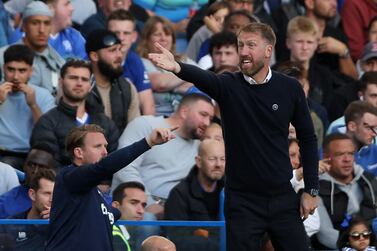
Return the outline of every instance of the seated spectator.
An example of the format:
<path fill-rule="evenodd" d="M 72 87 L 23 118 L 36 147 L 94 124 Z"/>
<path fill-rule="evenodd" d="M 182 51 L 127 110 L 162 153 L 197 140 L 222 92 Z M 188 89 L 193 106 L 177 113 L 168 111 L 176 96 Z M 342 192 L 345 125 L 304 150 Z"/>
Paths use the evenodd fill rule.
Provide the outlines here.
<path fill-rule="evenodd" d="M 19 180 L 15 170 L 13 167 L 5 163 L 0 162 L 0 196 L 5 193 L 9 191 L 13 188 L 19 186 Z"/>
<path fill-rule="evenodd" d="M 377 135 L 377 108 L 364 101 L 353 101 L 347 108 L 345 112 L 346 134 L 352 139 L 354 144 L 356 148 L 355 157 L 355 162 L 364 168 L 365 170 L 370 172 L 377 176 L 377 145 L 372 143 L 374 139 Z"/>
<path fill-rule="evenodd" d="M 377 71 L 370 71 L 372 72 L 367 72 L 362 76 L 358 92 L 358 100 L 364 101 L 368 103 L 377 108 Z M 332 122 L 327 130 L 326 134 L 336 133 L 334 132 L 346 133 L 346 127 L 344 115 Z M 377 144 L 377 138 L 375 138 L 374 143 Z"/>
<path fill-rule="evenodd" d="M 58 80 L 58 75 L 61 67 L 64 63 L 64 59 L 47 43 L 52 30 L 52 13 L 47 5 L 40 1 L 34 1 L 28 4 L 23 12 L 23 18 L 22 29 L 25 33 L 24 37 L 20 39 L 17 43 L 24 44 L 32 50 L 35 54 L 33 68 L 33 73 L 29 82 L 33 84 L 47 89 L 52 94 L 55 96 L 57 92 Z M 3 67 L 4 62 L 3 55 L 4 51 L 8 48 L 8 46 L 0 48 L 0 66 Z"/>
<path fill-rule="evenodd" d="M 289 21 L 287 31 L 287 39 L 286 41 L 287 47 L 290 51 L 290 61 L 295 62 L 301 65 L 305 71 L 310 87 L 308 97 L 309 97 L 329 109 L 331 102 L 333 91 L 336 85 L 335 79 L 331 72 L 326 68 L 312 61 L 314 54 L 317 49 L 319 32 L 317 25 L 309 18 L 302 16 L 298 16 Z"/>
<path fill-rule="evenodd" d="M 32 68 L 34 56 L 34 52 L 24 45 L 18 44 L 7 48 L 4 53 L 4 76 L 5 82 L 0 84 L 0 160 L 16 168 L 21 170 L 30 147 L 29 142 L 33 126 L 39 120 L 40 116 L 55 106 L 55 101 L 51 94 L 45 89 L 30 83 L 30 78 L 33 72 Z"/>
<path fill-rule="evenodd" d="M 347 135 L 336 133 L 326 137 L 323 144 L 324 158 L 330 158 L 330 171 L 323 173 L 320 177 L 320 185 L 319 194 L 321 199 L 318 209 L 317 208 L 320 218 L 320 229 L 316 236 L 319 243 L 314 242 L 313 247 L 320 250 L 327 249 L 337 249 L 336 243 L 340 232 L 342 223 L 348 215 L 358 214 L 368 221 L 372 220 L 377 214 L 374 206 L 376 202 L 377 190 L 377 181 L 374 175 L 366 171 L 360 166 L 355 163 L 354 154 L 356 150 L 352 140 Z"/>
<path fill-rule="evenodd" d="M 90 82 L 91 68 L 90 64 L 85 61 L 79 60 L 69 60 L 62 68 L 59 83 L 62 90 L 62 97 L 59 102 L 58 106 L 52 109 L 41 117 L 33 129 L 30 142 L 33 144 L 37 142 L 43 142 L 48 145 L 53 151 L 55 160 L 61 165 L 69 164 L 71 161 L 66 152 L 64 145 L 66 136 L 72 128 L 85 124 L 95 124 L 104 128 L 106 137 L 109 142 L 107 148 L 109 152 L 116 150 L 118 143 L 119 132 L 114 122 L 94 106 L 86 100 L 91 88 Z"/>
<path fill-rule="evenodd" d="M 145 67 L 151 82 L 155 104 L 156 116 L 160 116 L 163 115 L 168 116 L 173 113 L 182 98 L 182 96 L 193 84 L 183 81 L 171 73 L 156 67 L 148 58 L 148 53 L 152 53 L 158 51 L 154 44 L 158 42 L 167 49 L 172 52 L 179 61 L 192 64 L 197 64 L 193 61 L 185 56 L 176 54 L 176 37 L 172 26 L 170 22 L 164 18 L 156 16 L 150 18 L 145 24 L 141 36 L 140 41 L 138 44 L 137 51 L 142 58 Z"/>
<path fill-rule="evenodd" d="M 31 201 L 31 207 L 25 211 L 9 217 L 11 219 L 48 219 L 49 217 L 55 180 L 55 172 L 50 169 L 39 169 L 30 181 L 30 187 L 28 191 L 28 196 Z M 47 237 L 47 225 L 24 225 L 10 225 L 5 227 L 5 232 L 11 240 L 12 250 L 43 250 Z"/>
<path fill-rule="evenodd" d="M 339 236 L 337 243 L 339 250 L 344 251 L 375 251 L 377 246 L 376 242 L 376 238 L 374 234 L 370 228 L 370 225 L 361 217 L 356 216 L 354 217 L 350 217 L 351 219 L 345 222 L 347 226 L 344 226 L 344 228 Z"/>
<path fill-rule="evenodd" d="M 141 251 L 176 251 L 176 247 L 174 243 L 171 241 L 161 236 L 151 236 L 144 240 L 142 244 Z"/>
<path fill-rule="evenodd" d="M 119 140 L 119 148 L 122 148 L 133 143 L 136 140 L 146 135 L 154 128 L 160 127 L 171 128 L 180 127 L 173 133 L 176 135 L 175 139 L 159 147 L 152 149 L 138 158 L 125 168 L 114 174 L 112 185 L 113 189 L 123 182 L 136 181 L 145 185 L 148 196 L 148 204 L 146 211 L 162 217 L 164 208 L 163 206 L 169 194 L 170 190 L 182 180 L 190 171 L 194 163 L 194 159 L 197 153 L 199 142 L 209 124 L 214 112 L 213 105 L 208 97 L 200 94 L 190 94 L 183 98 L 176 112 L 167 118 L 162 117 L 144 116 L 138 117 L 128 125 Z"/>
<path fill-rule="evenodd" d="M 93 71 L 93 78 L 91 91 L 88 94 L 87 100 L 93 104 L 97 110 L 103 111 L 106 116 L 114 121 L 119 131 L 122 132 L 129 122 L 140 115 L 140 108 L 138 96 L 135 86 L 123 77 L 122 56 L 122 46 L 120 41 L 113 32 L 104 29 L 96 30 L 89 34 L 86 48 Z"/>
<path fill-rule="evenodd" d="M 144 186 L 140 183 L 136 182 L 126 182 L 118 185 L 116 189 L 113 192 L 113 199 L 112 206 L 118 209 L 121 213 L 120 220 L 139 221 L 143 220 L 144 216 L 145 208 L 147 204 L 147 197 Z M 113 225 L 113 241 L 114 251 L 126 250 L 128 246 L 132 250 L 140 250 L 141 244 L 144 239 L 156 232 L 155 230 L 159 231 L 159 228 L 147 226 L 127 226 L 121 225 L 117 226 Z"/>
<path fill-rule="evenodd" d="M 50 8 L 54 14 L 52 20 L 52 31 L 50 36 L 49 43 L 64 59 L 72 58 L 76 58 L 85 59 L 87 56 L 85 52 L 85 40 L 79 31 L 71 27 L 72 25 L 72 20 L 73 6 L 71 1 L 63 0 L 43 0 Z"/>
<path fill-rule="evenodd" d="M 197 61 L 200 48 L 203 42 L 210 38 L 212 35 L 217 33 L 221 31 L 223 27 L 223 23 L 225 18 L 229 13 L 231 11 L 230 6 L 228 2 L 215 2 L 209 6 L 206 12 L 204 19 L 204 24 L 199 30 L 195 32 L 193 36 L 190 40 L 186 51 L 186 55 L 192 60 Z"/>
<path fill-rule="evenodd" d="M 237 35 L 240 29 L 247 24 L 254 22 L 258 22 L 258 19 L 250 14 L 246 11 L 242 9 L 235 11 L 233 10 L 229 15 L 225 17 L 222 32 L 228 31 L 232 32 Z M 198 64 L 203 68 L 210 68 L 212 65 L 211 53 L 209 47 L 212 39 L 210 38 L 202 43 L 199 51 L 197 57 Z"/>
<path fill-rule="evenodd" d="M 33 146 L 27 157 L 24 167 L 25 174 L 25 178 L 24 182 L 20 185 L 15 187 L 10 191 L 5 193 L 0 196 L 0 219 L 15 215 L 24 211 L 31 207 L 31 201 L 28 195 L 28 192 L 30 188 L 31 182 L 36 172 L 41 169 L 55 169 L 54 162 L 52 151 L 45 145 L 40 143 L 40 144 Z"/>
<path fill-rule="evenodd" d="M 196 164 L 190 172 L 188 176 L 171 190 L 165 206 L 165 220 L 178 220 L 185 221 L 189 220 L 200 221 L 214 221 L 219 219 L 220 193 L 224 186 L 223 179 L 225 168 L 225 149 L 223 141 L 209 139 L 205 139 L 200 143 L 198 154 L 195 158 Z M 192 250 L 201 251 L 219 251 L 219 232 L 215 229 L 201 227 L 196 229 L 189 227 L 167 227 L 167 233 L 168 237 L 173 240 L 179 250 L 184 251 Z"/>
<path fill-rule="evenodd" d="M 376 41 L 370 42 L 365 45 L 363 49 L 363 51 L 360 58 L 358 59 L 357 63 L 358 73 L 360 77 L 366 72 L 377 71 L 377 39 Z"/>
<path fill-rule="evenodd" d="M 209 47 L 209 54 L 211 58 L 213 65 L 208 69 L 215 72 L 221 67 L 226 65 L 229 66 L 239 66 L 239 57 L 237 49 L 238 44 L 237 43 L 237 36 L 233 32 L 227 31 L 223 31 L 213 35 L 210 40 Z"/>
<path fill-rule="evenodd" d="M 137 89 L 140 103 L 140 107 L 142 115 L 154 115 L 155 113 L 154 100 L 149 79 L 141 59 L 139 55 L 132 51 L 131 47 L 137 38 L 136 23 L 135 17 L 128 11 L 121 9 L 111 13 L 107 21 L 108 22 L 107 27 L 110 31 L 114 32 L 120 41 L 122 46 L 123 59 L 123 76 L 131 80 Z"/>
<path fill-rule="evenodd" d="M 310 0 L 312 1 L 302 1 L 306 11 L 305 15 L 317 24 L 319 30 L 318 37 L 319 39 L 318 44 L 318 48 L 315 55 L 315 59 L 317 63 L 325 67 L 339 77 L 346 80 L 350 78 L 354 80 L 358 78 L 355 65 L 351 57 L 352 53 L 352 47 L 347 40 L 348 34 L 345 35 L 340 27 L 335 27 L 330 24 L 330 20 L 336 17 L 337 13 L 337 1 Z M 342 19 L 344 28 L 344 22 L 353 19 L 348 17 Z M 354 34 L 355 38 L 360 36 Z M 360 40 L 364 38 L 360 38 Z"/>

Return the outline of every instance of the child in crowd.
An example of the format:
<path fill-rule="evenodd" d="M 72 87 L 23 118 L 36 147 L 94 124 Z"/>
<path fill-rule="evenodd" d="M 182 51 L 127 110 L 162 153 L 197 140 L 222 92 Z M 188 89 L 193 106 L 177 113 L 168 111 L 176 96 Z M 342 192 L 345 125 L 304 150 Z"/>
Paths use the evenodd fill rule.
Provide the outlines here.
<path fill-rule="evenodd" d="M 375 235 L 371 230 L 368 224 L 365 220 L 360 217 L 354 217 L 348 222 L 343 222 L 343 224 L 348 225 L 343 231 L 340 235 L 338 240 L 337 245 L 340 251 L 372 251 L 376 250 Z"/>

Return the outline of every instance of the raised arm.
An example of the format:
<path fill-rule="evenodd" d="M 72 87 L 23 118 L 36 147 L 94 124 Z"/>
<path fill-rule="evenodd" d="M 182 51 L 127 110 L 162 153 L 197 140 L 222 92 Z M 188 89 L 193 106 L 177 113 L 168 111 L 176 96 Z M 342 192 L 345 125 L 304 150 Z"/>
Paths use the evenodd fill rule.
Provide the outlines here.
<path fill-rule="evenodd" d="M 110 154 L 95 164 L 90 164 L 78 167 L 64 174 L 64 181 L 71 192 L 81 192 L 89 190 L 98 185 L 100 181 L 110 177 L 113 174 L 126 166 L 151 147 L 164 143 L 176 137 L 172 132 L 177 128 L 161 128 L 153 130 L 149 136 L 131 145 L 118 150 Z"/>
<path fill-rule="evenodd" d="M 168 71 L 172 72 L 176 74 L 180 72 L 181 68 L 179 64 L 176 61 L 173 54 L 158 43 L 157 42 L 154 44 L 156 48 L 160 50 L 161 53 L 150 53 L 149 52 L 148 57 L 156 66 Z"/>

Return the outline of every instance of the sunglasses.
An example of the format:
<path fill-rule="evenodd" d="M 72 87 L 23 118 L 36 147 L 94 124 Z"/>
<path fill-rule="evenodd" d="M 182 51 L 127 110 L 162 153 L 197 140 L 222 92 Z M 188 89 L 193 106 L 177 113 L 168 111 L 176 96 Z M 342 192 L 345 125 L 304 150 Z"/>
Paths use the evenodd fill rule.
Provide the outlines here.
<path fill-rule="evenodd" d="M 116 44 L 119 44 L 120 43 L 117 37 L 113 35 L 107 35 L 103 37 L 102 41 L 105 46 L 110 47 Z"/>
<path fill-rule="evenodd" d="M 372 233 L 371 231 L 365 231 L 363 232 L 353 232 L 349 234 L 349 238 L 350 237 L 355 240 L 358 240 L 362 237 L 361 236 L 364 238 L 369 238 Z"/>

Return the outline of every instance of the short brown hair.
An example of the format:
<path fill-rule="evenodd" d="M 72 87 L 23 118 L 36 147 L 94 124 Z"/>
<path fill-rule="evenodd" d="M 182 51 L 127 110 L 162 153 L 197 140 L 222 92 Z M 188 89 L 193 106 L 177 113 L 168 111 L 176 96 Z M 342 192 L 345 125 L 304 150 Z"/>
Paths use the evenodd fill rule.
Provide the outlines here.
<path fill-rule="evenodd" d="M 339 133 L 333 133 L 331 134 L 326 136 L 323 141 L 323 153 L 327 153 L 328 154 L 330 150 L 329 147 L 331 143 L 331 142 L 339 140 L 348 140 L 352 141 L 352 140 L 347 134 Z"/>
<path fill-rule="evenodd" d="M 348 125 L 348 123 L 352 121 L 355 122 L 359 122 L 362 117 L 363 117 L 365 113 L 370 113 L 376 116 L 377 116 L 377 108 L 374 107 L 370 104 L 364 101 L 354 101 L 348 105 L 344 113 L 345 121 L 346 125 Z"/>
<path fill-rule="evenodd" d="M 52 182 L 55 182 L 56 174 L 54 170 L 52 169 L 40 168 L 33 176 L 31 180 L 30 179 L 29 187 L 35 191 L 37 191 L 40 187 L 40 180 L 43 178 Z"/>
<path fill-rule="evenodd" d="M 63 78 L 64 78 L 66 73 L 67 73 L 68 68 L 72 67 L 73 68 L 87 68 L 91 76 L 92 72 L 92 70 L 91 63 L 87 61 L 79 59 L 68 59 L 64 65 L 62 67 L 60 71 L 60 77 Z"/>
<path fill-rule="evenodd" d="M 196 93 L 192 93 L 184 96 L 180 102 L 179 106 L 178 106 L 177 110 L 179 110 L 184 106 L 189 106 L 201 100 L 202 101 L 210 104 L 213 106 L 212 100 L 207 96 L 202 94 Z"/>
<path fill-rule="evenodd" d="M 276 37 L 274 32 L 271 27 L 267 24 L 254 22 L 247 25 L 240 29 L 238 36 L 243 32 L 246 33 L 258 33 L 269 43 L 273 46 L 275 46 L 276 42 Z"/>
<path fill-rule="evenodd" d="M 298 33 L 299 32 L 310 34 L 316 37 L 318 37 L 319 31 L 318 27 L 315 22 L 310 19 L 310 18 L 303 16 L 297 16 L 290 20 L 287 27 L 287 36 L 288 38 L 294 34 Z"/>
<path fill-rule="evenodd" d="M 79 127 L 76 127 L 71 130 L 67 136 L 65 141 L 66 151 L 72 160 L 74 155 L 73 152 L 76 147 L 82 147 L 84 143 L 84 140 L 87 134 L 91 132 L 94 133 L 100 133 L 105 134 L 105 130 L 98 125 L 94 124 L 86 124 Z"/>
<path fill-rule="evenodd" d="M 114 20 L 115 21 L 130 21 L 135 24 L 136 24 L 136 19 L 132 13 L 131 12 L 124 9 L 119 9 L 110 13 L 110 14 L 107 19 L 107 25 L 108 25 L 110 21 Z"/>

